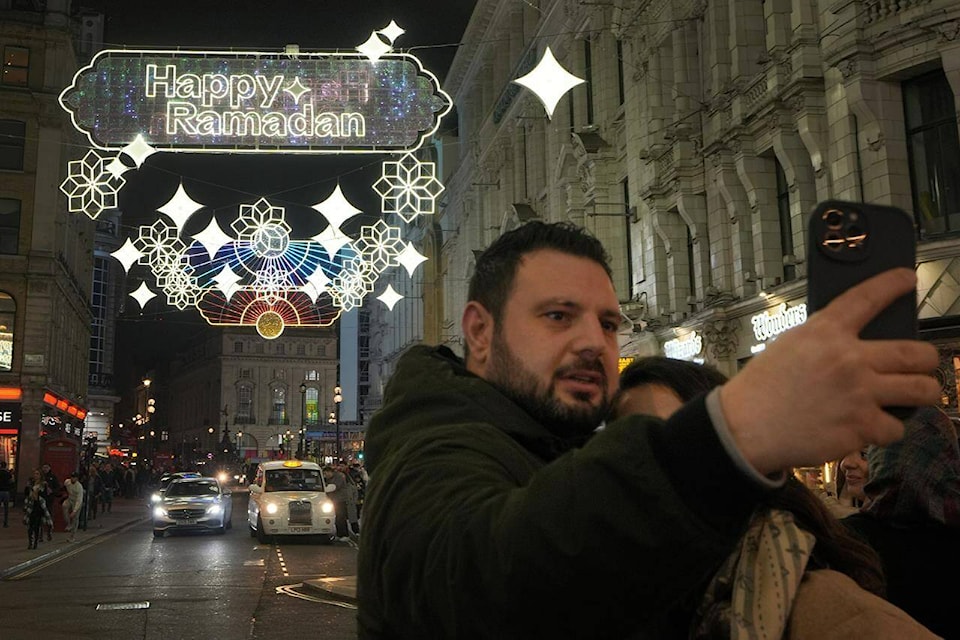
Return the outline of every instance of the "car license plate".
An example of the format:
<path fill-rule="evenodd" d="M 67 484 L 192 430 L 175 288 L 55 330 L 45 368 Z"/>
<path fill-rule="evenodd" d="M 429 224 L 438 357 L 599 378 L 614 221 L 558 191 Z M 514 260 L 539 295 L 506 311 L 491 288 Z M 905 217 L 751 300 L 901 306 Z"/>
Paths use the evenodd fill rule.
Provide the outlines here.
<path fill-rule="evenodd" d="M 193 525 L 197 524 L 197 520 L 193 519 L 185 519 L 181 521 L 180 520 L 180 524 L 185 525 Z"/>
<path fill-rule="evenodd" d="M 307 533 L 310 531 L 310 527 L 290 527 L 290 532 L 293 533 Z"/>

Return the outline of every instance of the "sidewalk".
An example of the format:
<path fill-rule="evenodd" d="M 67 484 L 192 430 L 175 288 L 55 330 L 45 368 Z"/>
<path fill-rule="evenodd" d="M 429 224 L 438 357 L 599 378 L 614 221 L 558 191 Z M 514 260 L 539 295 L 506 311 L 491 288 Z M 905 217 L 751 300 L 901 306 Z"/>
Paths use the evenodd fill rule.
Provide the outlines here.
<path fill-rule="evenodd" d="M 333 598 L 337 600 L 355 604 L 357 600 L 356 593 L 356 588 L 357 576 L 342 576 L 340 577 L 330 577 L 303 581 L 304 588 L 320 595 Z"/>
<path fill-rule="evenodd" d="M 28 550 L 27 529 L 23 522 L 22 500 L 9 511 L 9 527 L 0 529 L 0 579 L 2 579 L 76 548 L 91 539 L 117 530 L 129 524 L 138 522 L 148 517 L 150 513 L 145 499 L 134 499 L 114 498 L 111 513 L 99 513 L 96 518 L 88 521 L 86 530 L 77 530 L 74 543 L 67 543 L 67 533 L 54 531 L 52 537 L 52 541 L 47 541 L 45 535 L 36 549 Z M 0 511 L 0 524 L 2 524 L 2 511 Z"/>

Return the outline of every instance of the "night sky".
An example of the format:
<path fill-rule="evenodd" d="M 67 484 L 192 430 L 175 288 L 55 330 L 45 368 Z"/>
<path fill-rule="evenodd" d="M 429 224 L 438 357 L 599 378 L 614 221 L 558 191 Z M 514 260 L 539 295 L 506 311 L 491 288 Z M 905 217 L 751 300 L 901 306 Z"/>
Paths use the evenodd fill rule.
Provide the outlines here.
<path fill-rule="evenodd" d="M 343 3 L 320 0 L 221 1 L 204 0 L 133 3 L 128 0 L 84 0 L 74 5 L 102 12 L 106 17 L 104 41 L 106 48 L 165 48 L 282 51 L 286 44 L 297 43 L 302 51 L 351 50 L 394 19 L 406 32 L 395 41 L 396 49 L 414 53 L 442 82 L 473 9 L 473 0 L 359 0 Z M 156 218 L 155 210 L 172 196 L 181 180 L 193 198 L 209 206 L 186 226 L 189 234 L 205 227 L 211 208 L 222 222 L 235 214 L 239 204 L 250 204 L 264 196 L 274 205 L 284 207 L 296 234 L 320 232 L 316 212 L 308 208 L 327 197 L 339 181 L 346 197 L 359 208 L 377 216 L 379 201 L 371 186 L 379 176 L 383 156 L 227 155 L 165 153 L 153 155 L 138 171 L 126 173 L 127 184 L 120 194 L 120 207 L 123 211 L 124 237 Z M 144 314 L 129 296 L 119 326 L 115 384 L 120 392 L 151 369 L 164 370 L 170 354 L 207 326 L 195 309 L 180 312 L 161 301 L 161 296 L 149 302 Z M 135 269 L 125 285 L 128 292 L 139 286 Z M 452 126 L 448 120 L 440 128 Z"/>

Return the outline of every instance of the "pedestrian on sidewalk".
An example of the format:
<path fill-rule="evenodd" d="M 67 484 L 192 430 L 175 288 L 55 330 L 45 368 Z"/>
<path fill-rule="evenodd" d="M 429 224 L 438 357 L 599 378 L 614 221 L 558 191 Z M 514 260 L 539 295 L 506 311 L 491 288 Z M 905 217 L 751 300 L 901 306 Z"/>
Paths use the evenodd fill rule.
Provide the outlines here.
<path fill-rule="evenodd" d="M 108 513 L 112 512 L 112 500 L 119 487 L 116 473 L 109 462 L 104 464 L 100 472 L 102 488 L 101 499 L 101 513 Z"/>
<path fill-rule="evenodd" d="M 63 513 L 66 524 L 66 530 L 68 534 L 67 541 L 72 543 L 75 538 L 75 534 L 78 527 L 80 513 L 83 505 L 84 491 L 78 472 L 73 472 L 70 476 L 64 483 L 64 488 L 66 493 L 66 497 L 62 504 Z"/>
<path fill-rule="evenodd" d="M 58 478 L 53 472 L 49 464 L 45 463 L 41 466 L 41 470 L 45 484 L 45 490 L 44 497 L 48 511 L 51 515 L 53 512 L 53 504 L 55 499 L 61 492 L 61 485 Z M 51 542 L 53 525 L 51 520 L 50 524 L 45 526 L 47 540 Z"/>
<path fill-rule="evenodd" d="M 38 543 L 42 538 L 42 527 L 52 527 L 53 521 L 47 506 L 45 497 L 46 485 L 40 470 L 36 469 L 33 473 L 29 484 L 25 490 L 23 523 L 27 526 L 28 534 L 28 549 L 36 549 Z"/>
<path fill-rule="evenodd" d="M 7 529 L 8 525 L 9 505 L 12 500 L 14 485 L 13 474 L 8 470 L 6 461 L 0 460 L 0 505 L 2 505 L 3 515 L 3 520 L 2 527 Z"/>

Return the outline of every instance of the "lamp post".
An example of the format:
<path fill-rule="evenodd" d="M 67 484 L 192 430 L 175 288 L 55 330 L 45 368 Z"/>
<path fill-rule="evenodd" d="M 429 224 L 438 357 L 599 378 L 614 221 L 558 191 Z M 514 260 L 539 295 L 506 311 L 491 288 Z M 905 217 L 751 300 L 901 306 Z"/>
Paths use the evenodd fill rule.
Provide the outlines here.
<path fill-rule="evenodd" d="M 340 405 L 343 401 L 342 390 L 340 386 L 336 386 L 334 389 L 334 394 L 333 399 L 335 406 L 335 451 L 337 463 L 341 461 L 341 456 L 340 418 Z"/>
<path fill-rule="evenodd" d="M 299 386 L 299 390 L 301 394 L 301 414 L 300 435 L 298 447 L 298 459 L 303 459 L 305 451 L 304 452 L 305 422 L 305 393 L 307 389 L 306 384 L 302 383 Z"/>
<path fill-rule="evenodd" d="M 214 434 L 216 429 L 212 426 L 210 426 L 207 430 L 208 433 L 210 437 L 211 442 L 209 451 L 212 452 L 213 448 L 215 444 L 215 438 Z"/>
<path fill-rule="evenodd" d="M 243 432 L 239 430 L 236 435 L 236 444 L 237 458 L 241 460 L 243 459 L 242 451 L 241 446 L 242 448 L 242 444 Z"/>

